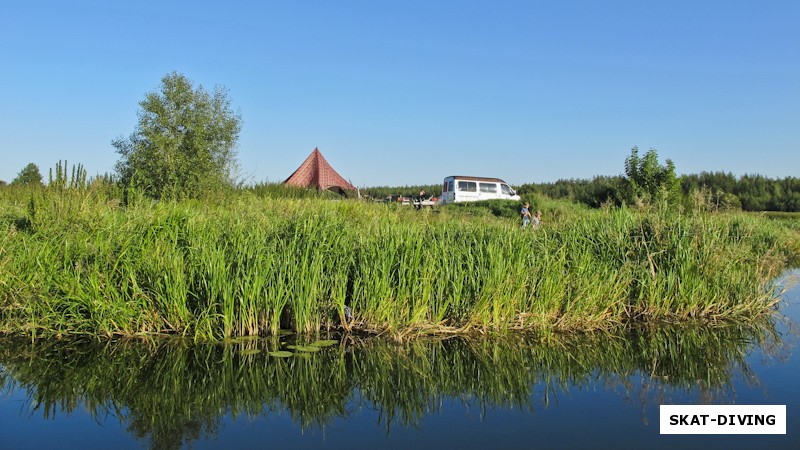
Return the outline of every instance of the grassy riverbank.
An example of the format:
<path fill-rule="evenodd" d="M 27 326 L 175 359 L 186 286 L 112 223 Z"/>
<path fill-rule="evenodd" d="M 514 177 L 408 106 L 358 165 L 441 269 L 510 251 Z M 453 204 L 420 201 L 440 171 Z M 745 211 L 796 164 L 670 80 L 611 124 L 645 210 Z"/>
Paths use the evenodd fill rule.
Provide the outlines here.
<path fill-rule="evenodd" d="M 546 227 L 535 232 L 519 230 L 517 221 L 453 208 L 434 212 L 352 201 L 262 198 L 243 192 L 220 201 L 136 202 L 124 208 L 112 198 L 92 191 L 40 191 L 28 194 L 0 196 L 0 331 L 41 336 L 83 334 L 99 336 L 176 333 L 199 339 L 220 339 L 232 336 L 276 333 L 281 327 L 308 333 L 335 327 L 398 335 L 515 329 L 539 331 L 598 329 L 636 321 L 747 320 L 770 311 L 776 293 L 768 289 L 771 278 L 800 252 L 796 224 L 751 214 L 679 214 L 668 211 L 590 210 L 558 203 L 544 205 Z M 345 322 L 345 305 L 353 311 L 352 321 Z"/>

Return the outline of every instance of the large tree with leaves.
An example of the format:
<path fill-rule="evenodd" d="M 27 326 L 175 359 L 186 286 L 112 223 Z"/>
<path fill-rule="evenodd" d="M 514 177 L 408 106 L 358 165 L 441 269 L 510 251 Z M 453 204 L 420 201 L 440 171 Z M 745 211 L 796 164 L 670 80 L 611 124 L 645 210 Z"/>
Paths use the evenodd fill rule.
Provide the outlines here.
<path fill-rule="evenodd" d="M 33 163 L 31 163 L 26 166 L 19 172 L 17 176 L 11 183 L 13 185 L 42 185 L 42 176 L 39 169 L 37 165 Z"/>
<path fill-rule="evenodd" d="M 148 93 L 143 101 L 139 102 L 138 124 L 134 132 L 127 138 L 117 138 L 112 143 L 121 157 L 116 166 L 120 181 L 127 187 L 132 187 L 154 198 L 196 197 L 229 185 L 233 182 L 237 166 L 236 148 L 241 127 L 241 116 L 231 109 L 226 89 L 218 87 L 210 94 L 200 84 L 195 88 L 190 80 L 183 75 L 174 72 L 163 77 L 159 91 Z"/>
<path fill-rule="evenodd" d="M 631 154 L 625 161 L 625 168 L 626 176 L 624 180 L 629 200 L 635 202 L 640 201 L 647 204 L 663 200 L 673 203 L 679 200 L 680 193 L 680 184 L 676 176 L 674 163 L 668 158 L 664 166 L 659 164 L 657 151 L 652 148 L 646 152 L 644 156 L 640 158 L 638 146 L 634 146 L 631 150 Z"/>

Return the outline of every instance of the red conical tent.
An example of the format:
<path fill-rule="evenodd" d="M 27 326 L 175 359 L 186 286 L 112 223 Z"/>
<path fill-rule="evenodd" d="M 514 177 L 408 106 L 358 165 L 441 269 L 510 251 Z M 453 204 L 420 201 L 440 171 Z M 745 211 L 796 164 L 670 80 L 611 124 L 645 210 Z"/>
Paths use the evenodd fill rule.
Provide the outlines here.
<path fill-rule="evenodd" d="M 341 193 L 345 190 L 356 190 L 356 187 L 347 181 L 336 172 L 322 155 L 316 146 L 312 152 L 294 173 L 285 180 L 284 184 L 291 186 L 304 187 L 315 187 L 319 190 L 331 189 Z"/>

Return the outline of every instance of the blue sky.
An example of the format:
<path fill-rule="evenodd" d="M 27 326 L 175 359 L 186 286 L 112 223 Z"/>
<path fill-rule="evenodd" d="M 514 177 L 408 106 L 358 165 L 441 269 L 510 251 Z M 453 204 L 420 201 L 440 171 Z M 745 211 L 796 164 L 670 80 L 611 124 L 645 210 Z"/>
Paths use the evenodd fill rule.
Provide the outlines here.
<path fill-rule="evenodd" d="M 244 121 L 237 151 L 243 175 L 250 182 L 283 181 L 316 146 L 342 175 L 358 186 L 435 184 L 451 173 L 501 177 L 513 184 L 620 174 L 632 146 L 657 149 L 661 160 L 672 159 L 679 173 L 718 171 L 779 177 L 800 176 L 800 8 L 799 1 L 387 1 L 101 1 L 0 1 L 0 180 L 11 181 L 28 162 L 36 163 L 44 176 L 60 160 L 83 164 L 91 175 L 112 172 L 118 157 L 110 141 L 134 131 L 139 104 L 147 92 L 157 90 L 163 76 L 176 70 L 207 89 L 222 85 Z"/>

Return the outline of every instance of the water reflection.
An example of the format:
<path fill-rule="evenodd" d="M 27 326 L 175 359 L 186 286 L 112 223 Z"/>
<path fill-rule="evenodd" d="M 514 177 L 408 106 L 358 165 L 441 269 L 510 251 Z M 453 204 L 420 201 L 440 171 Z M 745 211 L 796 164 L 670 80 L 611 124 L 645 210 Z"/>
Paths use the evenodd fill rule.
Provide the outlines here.
<path fill-rule="evenodd" d="M 600 385 L 644 406 L 668 402 L 671 395 L 683 392 L 695 392 L 699 401 L 711 402 L 734 399 L 733 379 L 738 376 L 751 385 L 759 384 L 745 357 L 756 347 L 778 349 L 779 337 L 772 321 L 733 326 L 630 329 L 613 334 L 598 333 L 542 338 L 516 335 L 492 338 L 425 339 L 399 344 L 376 339 L 360 340 L 348 337 L 336 345 L 282 359 L 268 354 L 291 343 L 285 338 L 250 340 L 224 345 L 186 345 L 171 340 L 149 343 L 126 341 L 109 343 L 0 341 L 0 384 L 6 392 L 23 388 L 28 394 L 31 417 L 50 419 L 82 409 L 88 411 L 98 423 L 117 418 L 129 433 L 153 448 L 175 448 L 216 435 L 222 418 L 230 415 L 233 420 L 278 414 L 290 416 L 300 431 L 324 427 L 337 418 L 350 416 L 363 407 L 379 411 L 379 424 L 390 434 L 394 426 L 412 427 L 454 398 L 484 411 L 494 408 L 512 406 L 526 412 L 548 407 L 569 391 Z"/>

